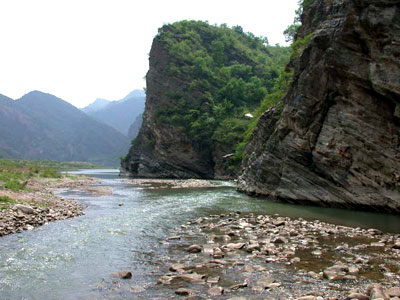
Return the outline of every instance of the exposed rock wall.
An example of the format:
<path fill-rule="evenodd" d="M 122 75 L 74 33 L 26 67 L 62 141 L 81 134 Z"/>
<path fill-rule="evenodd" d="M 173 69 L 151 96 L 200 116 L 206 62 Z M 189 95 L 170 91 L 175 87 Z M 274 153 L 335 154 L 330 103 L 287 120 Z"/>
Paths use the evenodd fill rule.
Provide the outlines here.
<path fill-rule="evenodd" d="M 182 89 L 187 86 L 185 79 L 177 76 L 172 76 L 169 66 L 171 62 L 171 58 L 164 46 L 156 36 L 153 42 L 149 59 L 149 70 L 146 77 L 147 91 L 146 105 L 143 119 L 143 123 L 138 136 L 125 159 L 122 163 L 122 172 L 135 177 L 158 178 L 211 178 L 214 176 L 212 162 L 205 160 L 200 151 L 196 149 L 183 131 L 176 126 L 165 124 L 161 124 L 157 119 L 157 109 L 161 107 L 167 107 L 170 105 L 175 105 L 176 100 L 168 96 L 168 91 L 172 90 L 182 92 L 186 92 Z M 192 101 L 201 101 L 193 95 Z"/>
<path fill-rule="evenodd" d="M 270 196 L 277 199 L 295 203 L 309 203 L 326 206 L 348 207 L 388 212 L 400 212 L 400 32 L 400 2 L 392 0 L 317 0 L 305 9 L 302 18 L 303 25 L 297 38 L 312 37 L 299 57 L 292 62 L 294 69 L 294 79 L 288 93 L 284 99 L 285 107 L 278 121 L 273 110 L 266 112 L 260 119 L 251 142 L 246 149 L 246 158 L 243 163 L 243 172 L 239 179 L 239 190 L 249 194 Z"/>

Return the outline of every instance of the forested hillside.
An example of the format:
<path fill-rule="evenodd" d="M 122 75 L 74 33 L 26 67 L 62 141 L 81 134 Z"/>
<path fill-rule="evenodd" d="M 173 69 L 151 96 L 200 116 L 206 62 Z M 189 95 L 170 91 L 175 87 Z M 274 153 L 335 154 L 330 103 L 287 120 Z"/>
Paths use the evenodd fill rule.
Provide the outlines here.
<path fill-rule="evenodd" d="M 289 58 L 290 52 L 288 48 L 277 46 L 269 46 L 266 38 L 257 37 L 250 33 L 245 33 L 240 26 L 230 28 L 224 25 L 215 26 L 199 21 L 183 21 L 163 26 L 154 40 L 150 56 L 150 69 L 147 76 L 147 104 L 142 129 L 123 165 L 128 172 L 141 176 L 184 177 L 227 177 L 234 176 L 239 166 L 246 133 L 250 130 L 254 122 L 252 116 L 260 111 L 260 106 L 264 107 L 276 99 L 268 96 L 275 91 L 277 83 L 282 81 L 280 77 Z M 183 150 L 187 153 L 179 157 L 175 155 Z M 141 153 L 147 158 L 139 158 Z"/>

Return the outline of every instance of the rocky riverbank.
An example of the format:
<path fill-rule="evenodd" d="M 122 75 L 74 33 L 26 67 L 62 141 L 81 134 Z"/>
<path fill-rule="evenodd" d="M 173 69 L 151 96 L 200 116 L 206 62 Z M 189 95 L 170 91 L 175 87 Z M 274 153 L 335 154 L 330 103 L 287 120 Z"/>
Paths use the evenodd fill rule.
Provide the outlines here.
<path fill-rule="evenodd" d="M 309 221 L 302 219 L 291 219 L 286 217 L 250 214 L 242 217 L 238 212 L 229 214 L 214 215 L 187 223 L 176 230 L 163 244 L 168 250 L 169 256 L 164 260 L 163 274 L 158 280 L 160 287 L 168 290 L 172 294 L 188 296 L 188 299 L 207 299 L 212 298 L 237 300 L 242 299 L 297 299 L 308 300 L 339 299 L 400 299 L 400 234 L 383 233 L 375 229 L 352 228 L 316 221 Z"/>
<path fill-rule="evenodd" d="M 233 186 L 236 184 L 232 182 L 230 183 L 223 181 L 208 180 L 196 179 L 186 179 L 182 180 L 170 179 L 126 179 L 125 182 L 133 186 L 137 186 L 142 187 L 148 189 L 153 189 L 170 188 L 174 189 L 189 188 L 211 188 L 225 186 Z"/>
<path fill-rule="evenodd" d="M 56 190 L 66 189 L 82 191 L 90 193 L 94 195 L 100 195 L 109 193 L 110 191 L 103 187 L 92 186 L 98 182 L 98 179 L 81 176 L 63 176 L 60 178 L 40 178 L 36 177 L 28 180 L 25 186 L 25 189 L 17 192 L 8 189 L 0 188 L 0 196 L 9 201 L 2 204 L 0 211 L 0 236 L 16 233 L 26 230 L 31 230 L 35 227 L 40 226 L 52 221 L 63 220 L 84 214 L 84 207 L 73 200 L 60 197 L 55 195 Z"/>

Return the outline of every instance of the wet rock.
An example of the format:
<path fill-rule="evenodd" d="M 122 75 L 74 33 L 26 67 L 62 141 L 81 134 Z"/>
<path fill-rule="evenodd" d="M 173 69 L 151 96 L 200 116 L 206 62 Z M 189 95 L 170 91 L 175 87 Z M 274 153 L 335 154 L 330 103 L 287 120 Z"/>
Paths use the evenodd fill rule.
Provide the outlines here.
<path fill-rule="evenodd" d="M 219 282 L 220 278 L 220 276 L 215 276 L 213 277 L 208 277 L 206 281 L 208 283 L 213 284 L 217 284 Z"/>
<path fill-rule="evenodd" d="M 386 245 L 384 243 L 378 242 L 372 242 L 371 245 L 371 247 L 383 247 Z"/>
<path fill-rule="evenodd" d="M 317 297 L 310 295 L 306 296 L 305 296 L 295 299 L 298 300 L 317 300 Z"/>
<path fill-rule="evenodd" d="M 198 253 L 202 251 L 202 247 L 198 245 L 193 245 L 189 246 L 186 250 L 187 252 L 194 253 Z"/>
<path fill-rule="evenodd" d="M 228 235 L 223 235 L 222 238 L 224 241 L 230 241 L 232 238 Z"/>
<path fill-rule="evenodd" d="M 180 278 L 181 280 L 194 283 L 195 282 L 200 282 L 205 281 L 202 279 L 206 276 L 204 275 L 203 275 L 195 273 L 190 273 L 192 274 L 185 274 L 179 275 L 175 278 Z"/>
<path fill-rule="evenodd" d="M 185 288 L 180 288 L 176 290 L 175 289 L 175 294 L 182 296 L 187 296 L 191 294 L 192 294 L 193 291 L 191 289 Z"/>
<path fill-rule="evenodd" d="M 394 245 L 392 247 L 395 249 L 400 249 L 400 241 L 396 241 Z"/>
<path fill-rule="evenodd" d="M 246 247 L 246 251 L 250 253 L 252 253 L 254 251 L 260 251 L 261 249 L 259 243 L 253 243 L 255 244 L 251 244 Z"/>
<path fill-rule="evenodd" d="M 324 270 L 323 273 L 323 278 L 325 278 L 331 281 L 342 280 L 345 275 L 345 273 L 331 270 Z"/>
<path fill-rule="evenodd" d="M 361 293 L 352 293 L 350 294 L 349 294 L 347 298 L 350 299 L 365 300 L 369 300 L 369 296 L 366 295 Z"/>
<path fill-rule="evenodd" d="M 180 272 L 180 273 L 184 271 L 185 267 L 185 265 L 181 264 L 173 264 L 175 265 L 171 265 L 169 269 L 170 271 L 175 272 Z"/>
<path fill-rule="evenodd" d="M 252 291 L 257 292 L 262 292 L 266 289 L 264 287 L 260 286 L 256 286 L 258 285 L 252 287 Z"/>
<path fill-rule="evenodd" d="M 115 273 L 111 274 L 114 276 L 112 277 L 115 277 L 123 279 L 128 279 L 132 278 L 132 273 L 129 271 L 125 271 L 127 270 L 123 271 L 122 271 Z"/>
<path fill-rule="evenodd" d="M 213 258 L 218 259 L 223 258 L 225 254 L 224 253 L 220 248 L 216 248 L 215 250 L 214 248 L 213 257 Z"/>
<path fill-rule="evenodd" d="M 230 287 L 230 290 L 237 290 L 241 288 L 247 287 L 248 286 L 248 282 L 246 281 L 245 281 L 242 283 L 236 284 Z"/>
<path fill-rule="evenodd" d="M 160 277 L 157 281 L 158 284 L 168 285 L 172 283 L 171 282 L 173 278 L 173 277 L 166 275 L 164 275 Z"/>
<path fill-rule="evenodd" d="M 273 242 L 273 243 L 278 244 L 284 244 L 288 243 L 288 239 L 284 238 L 286 237 L 278 236 Z"/>
<path fill-rule="evenodd" d="M 241 249 L 247 244 L 243 243 L 230 243 L 225 246 L 229 249 Z"/>
<path fill-rule="evenodd" d="M 265 288 L 269 288 L 271 284 L 275 282 L 276 281 L 272 278 L 268 277 L 263 277 L 257 281 L 257 285 L 262 287 Z"/>
<path fill-rule="evenodd" d="M 204 244 L 203 246 L 202 244 L 203 251 L 205 254 L 212 255 L 214 251 L 214 248 L 219 246 L 215 244 Z"/>
<path fill-rule="evenodd" d="M 214 286 L 207 290 L 207 294 L 211 296 L 218 296 L 223 294 L 224 292 L 224 288 L 218 286 Z"/>

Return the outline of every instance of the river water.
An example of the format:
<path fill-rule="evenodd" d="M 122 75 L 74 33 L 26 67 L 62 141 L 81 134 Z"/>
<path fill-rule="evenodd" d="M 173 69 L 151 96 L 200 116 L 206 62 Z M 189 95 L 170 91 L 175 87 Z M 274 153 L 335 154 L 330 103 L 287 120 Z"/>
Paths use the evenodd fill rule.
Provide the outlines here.
<path fill-rule="evenodd" d="M 375 228 L 391 232 L 400 232 L 400 217 L 390 215 L 293 205 L 271 202 L 264 199 L 255 199 L 236 192 L 232 185 L 221 182 L 221 187 L 204 189 L 146 189 L 129 185 L 119 178 L 117 170 L 83 170 L 76 173 L 102 178 L 100 185 L 110 187 L 112 191 L 112 195 L 95 197 L 81 192 L 65 191 L 60 192 L 61 196 L 74 198 L 86 206 L 86 215 L 69 220 L 54 222 L 36 229 L 0 238 L 0 299 L 147 299 L 154 298 L 165 299 L 173 296 L 168 295 L 155 284 L 160 275 L 160 267 L 168 258 L 168 254 L 161 244 L 169 236 L 174 228 L 191 220 L 212 214 L 235 211 L 252 212 L 263 214 L 279 214 L 283 216 L 317 219 L 328 222 L 356 227 Z M 112 277 L 112 273 L 129 269 L 133 274 L 132 280 L 120 281 Z"/>

